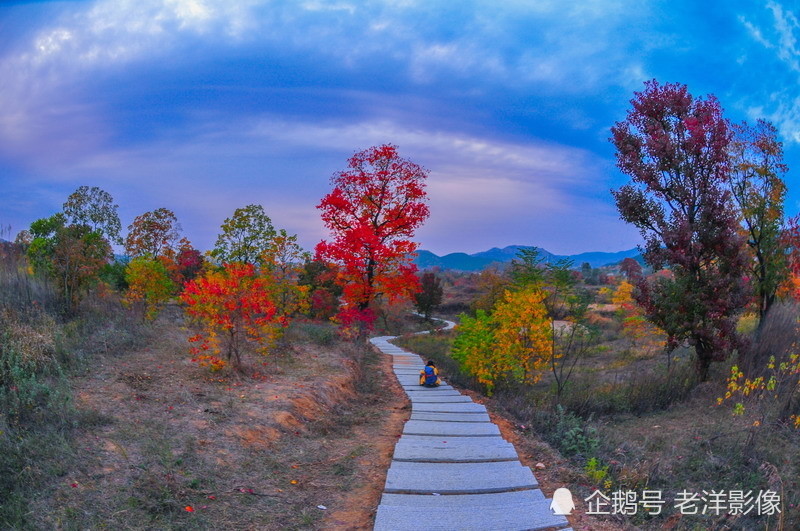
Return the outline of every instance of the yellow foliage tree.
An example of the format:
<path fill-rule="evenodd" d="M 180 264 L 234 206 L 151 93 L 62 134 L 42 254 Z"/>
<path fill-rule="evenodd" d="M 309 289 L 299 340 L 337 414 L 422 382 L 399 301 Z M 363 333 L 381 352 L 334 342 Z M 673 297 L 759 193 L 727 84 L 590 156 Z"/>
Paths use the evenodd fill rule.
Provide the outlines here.
<path fill-rule="evenodd" d="M 546 295 L 541 289 L 531 287 L 517 291 L 506 291 L 503 300 L 496 306 L 493 316 L 496 323 L 495 337 L 497 350 L 501 352 L 516 379 L 535 384 L 542 376 L 542 370 L 546 365 L 551 352 L 551 341 L 552 327 L 544 302 Z"/>
<path fill-rule="evenodd" d="M 633 299 L 634 285 L 623 280 L 614 292 L 612 298 L 612 303 L 618 306 L 618 314 L 623 326 L 622 333 L 629 341 L 632 348 L 641 348 L 646 355 L 655 350 L 663 348 L 665 344 L 664 332 L 647 320 L 643 310 Z"/>
<path fill-rule="evenodd" d="M 462 313 L 460 317 L 460 323 L 457 328 L 459 333 L 454 341 L 451 354 L 467 372 L 473 375 L 478 381 L 486 387 L 487 395 L 491 395 L 497 381 L 501 379 L 511 368 L 507 358 L 496 347 L 494 332 L 494 325 L 492 317 L 483 310 L 478 309 L 474 318 Z"/>
<path fill-rule="evenodd" d="M 138 308 L 145 320 L 154 320 L 163 306 L 170 300 L 176 287 L 170 277 L 168 270 L 160 260 L 143 256 L 134 258 L 127 266 L 125 274 L 129 287 L 122 301 L 125 306 Z"/>
<path fill-rule="evenodd" d="M 626 281 L 622 281 L 612 295 L 612 303 L 618 306 L 623 310 L 625 306 L 633 304 L 633 299 L 632 295 L 634 286 Z"/>
<path fill-rule="evenodd" d="M 279 314 L 291 319 L 295 314 L 306 312 L 309 307 L 308 286 L 298 284 L 298 279 L 304 263 L 309 257 L 297 243 L 297 235 L 289 235 L 282 228 L 272 239 L 265 251 L 259 256 L 262 266 L 262 276 L 270 278 L 270 294 Z"/>
<path fill-rule="evenodd" d="M 487 395 L 491 395 L 496 385 L 504 380 L 533 383 L 539 380 L 547 363 L 551 349 L 551 324 L 543 300 L 548 295 L 539 288 L 530 287 L 516 291 L 506 291 L 497 302 L 491 315 L 482 310 L 477 310 L 475 319 L 463 314 L 458 328 L 459 334 L 454 341 L 451 355 L 486 388 Z"/>

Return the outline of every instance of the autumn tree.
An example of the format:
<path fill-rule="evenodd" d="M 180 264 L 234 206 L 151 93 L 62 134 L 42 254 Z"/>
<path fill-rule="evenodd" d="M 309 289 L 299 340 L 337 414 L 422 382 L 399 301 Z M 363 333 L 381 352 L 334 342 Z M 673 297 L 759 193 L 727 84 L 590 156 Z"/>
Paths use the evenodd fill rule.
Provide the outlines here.
<path fill-rule="evenodd" d="M 420 279 L 421 290 L 414 295 L 414 303 L 418 312 L 423 315 L 425 319 L 429 321 L 432 313 L 442 302 L 443 294 L 443 289 L 441 281 L 437 275 L 431 272 L 425 272 Z"/>
<path fill-rule="evenodd" d="M 32 239 L 27 251 L 29 259 L 36 273 L 54 282 L 67 310 L 72 311 L 90 286 L 96 281 L 101 270 L 109 261 L 112 255 L 111 248 L 107 240 L 98 232 L 93 231 L 88 225 L 68 225 L 66 216 L 61 212 L 48 218 L 43 218 L 32 223 L 29 232 Z"/>
<path fill-rule="evenodd" d="M 257 264 L 262 254 L 267 250 L 276 234 L 270 218 L 266 214 L 261 205 L 252 204 L 241 208 L 237 208 L 230 218 L 226 218 L 221 226 L 221 232 L 211 253 L 212 257 L 220 263 L 228 263 L 235 262 L 251 264 Z"/>
<path fill-rule="evenodd" d="M 307 311 L 312 318 L 321 319 L 329 319 L 335 316 L 339 310 L 339 298 L 342 293 L 342 287 L 336 282 L 337 276 L 337 267 L 333 265 L 317 259 L 308 259 L 298 274 L 298 285 L 307 286 L 310 306 Z"/>
<path fill-rule="evenodd" d="M 299 277 L 305 262 L 309 259 L 309 255 L 297 244 L 297 235 L 290 235 L 283 229 L 279 229 L 259 258 L 261 265 L 261 275 L 271 275 L 272 298 L 276 306 L 278 314 L 288 318 L 299 312 L 304 312 L 308 310 L 309 298 L 308 299 L 309 287 L 299 284 Z"/>
<path fill-rule="evenodd" d="M 125 240 L 125 250 L 127 255 L 132 258 L 143 256 L 154 258 L 167 255 L 175 255 L 180 236 L 181 228 L 175 215 L 171 210 L 164 208 L 159 208 L 136 217 L 133 222 L 128 228 L 128 234 Z"/>
<path fill-rule="evenodd" d="M 453 342 L 452 357 L 457 360 L 463 369 L 474 376 L 485 387 L 487 394 L 491 395 L 499 384 L 518 382 L 536 383 L 540 378 L 550 355 L 551 325 L 543 302 L 544 292 L 530 287 L 526 289 L 505 292 L 490 314 L 480 309 L 475 312 L 475 318 L 464 314 L 459 316 L 458 334 Z"/>
<path fill-rule="evenodd" d="M 631 347 L 636 348 L 642 345 L 646 350 L 646 354 L 655 349 L 663 348 L 663 333 L 646 319 L 644 309 L 637 304 L 633 296 L 634 284 L 623 280 L 614 292 L 611 302 L 617 306 L 617 315 L 622 325 L 622 334 L 630 343 Z M 671 354 L 667 353 L 668 367 L 671 361 Z"/>
<path fill-rule="evenodd" d="M 786 279 L 788 272 L 785 253 L 780 241 L 784 220 L 784 202 L 787 189 L 783 176 L 789 169 L 783 162 L 782 143 L 777 140 L 777 130 L 770 122 L 759 120 L 753 127 L 744 122 L 733 126 L 734 137 L 730 145 L 732 167 L 730 187 L 741 217 L 741 222 L 752 257 L 748 273 L 754 286 L 759 318 L 759 330 L 763 324 L 764 317 L 774 303 L 779 285 Z"/>
<path fill-rule="evenodd" d="M 125 278 L 128 285 L 128 289 L 123 299 L 124 304 L 136 308 L 141 314 L 144 320 L 154 320 L 162 308 L 171 298 L 175 292 L 176 286 L 172 280 L 169 272 L 165 266 L 160 260 L 151 258 L 147 256 L 140 256 L 131 260 L 126 269 Z"/>
<path fill-rule="evenodd" d="M 556 382 L 556 397 L 559 401 L 579 361 L 586 357 L 597 340 L 597 331 L 585 320 L 588 303 L 584 293 L 577 290 L 577 277 L 572 274 L 573 261 L 566 259 L 560 259 L 553 262 L 546 262 L 536 247 L 520 249 L 517 256 L 512 262 L 510 276 L 517 291 L 540 293 L 542 306 L 545 311 L 546 322 L 549 329 L 545 344 L 548 352 L 539 354 L 543 364 L 548 366 Z M 516 311 L 523 312 L 525 307 L 520 305 Z"/>
<path fill-rule="evenodd" d="M 629 282 L 637 282 L 642 276 L 642 268 L 638 261 L 629 257 L 627 257 L 620 262 L 620 271 Z"/>
<path fill-rule="evenodd" d="M 612 130 L 618 166 L 632 181 L 613 193 L 621 218 L 639 228 L 645 242 L 643 258 L 655 271 L 667 265 L 674 274 L 672 279 L 663 277 L 654 282 L 639 281 L 636 299 L 645 309 L 649 319 L 667 333 L 669 350 L 687 340 L 696 352 L 698 375 L 705 381 L 712 361 L 725 359 L 738 344 L 735 326 L 736 316 L 746 301 L 747 287 L 743 279 L 747 262 L 743 241 L 738 232 L 738 221 L 728 188 L 730 177 L 729 148 L 731 133 L 718 102 L 712 95 L 705 99 L 694 98 L 683 84 L 661 84 L 654 80 L 646 82 L 644 91 L 636 93 L 625 121 L 616 123 Z"/>
<path fill-rule="evenodd" d="M 596 332 L 585 323 L 586 299 L 574 288 L 578 278 L 572 274 L 570 261 L 546 263 L 536 248 L 523 249 L 512 263 L 503 294 L 495 300 L 490 312 L 477 308 L 475 318 L 460 315 L 461 324 L 457 328 L 458 334 L 454 342 L 452 352 L 463 368 L 471 373 L 491 392 L 500 382 L 536 383 L 549 368 L 556 382 L 557 398 L 561 396 L 579 360 L 583 359 L 596 342 Z"/>
<path fill-rule="evenodd" d="M 459 316 L 458 334 L 454 340 L 450 355 L 461 365 L 461 367 L 476 378 L 478 382 L 485 386 L 487 394 L 491 395 L 497 383 L 514 370 L 514 363 L 509 355 L 497 348 L 494 331 L 495 325 L 490 315 L 482 309 L 475 312 L 475 317 L 471 317 L 465 314 Z"/>
<path fill-rule="evenodd" d="M 68 225 L 87 225 L 91 231 L 97 233 L 112 243 L 123 244 L 120 236 L 121 224 L 118 214 L 118 205 L 114 203 L 113 197 L 107 192 L 97 187 L 80 186 L 76 191 L 71 194 L 63 205 L 63 211 Z"/>
<path fill-rule="evenodd" d="M 781 233 L 780 241 L 782 247 L 785 251 L 785 258 L 787 262 L 787 276 L 779 287 L 778 292 L 779 296 L 785 297 L 789 297 L 796 301 L 800 302 L 800 215 L 788 219 Z"/>
<path fill-rule="evenodd" d="M 349 160 L 347 169 L 332 176 L 333 191 L 325 196 L 317 207 L 322 213 L 322 220 L 331 233 L 331 240 L 319 242 L 316 248 L 316 257 L 339 265 L 338 281 L 343 288 L 345 310 L 348 315 L 366 314 L 374 302 L 380 299 L 408 299 L 420 288 L 411 255 L 418 246 L 411 239 L 417 229 L 429 215 L 424 187 L 428 171 L 399 155 L 396 146 L 386 144 L 355 153 Z"/>
<path fill-rule="evenodd" d="M 187 283 L 180 297 L 187 306 L 186 312 L 201 325 L 202 331 L 188 340 L 194 345 L 191 350 L 195 360 L 217 371 L 229 363 L 238 368 L 241 364 L 241 355 L 248 341 L 254 343 L 262 353 L 267 353 L 279 335 L 280 329 L 289 323 L 285 317 L 278 314 L 273 298 L 272 276 L 259 276 L 254 265 L 245 263 L 231 263 L 218 270 L 211 270 Z"/>
<path fill-rule="evenodd" d="M 634 285 L 631 283 L 623 280 L 617 287 L 612 297 L 612 303 L 618 307 L 618 309 L 623 310 L 626 312 L 630 309 L 632 309 L 635 304 L 633 297 Z"/>
<path fill-rule="evenodd" d="M 496 325 L 495 335 L 496 347 L 510 358 L 515 379 L 529 383 L 536 383 L 542 377 L 542 372 L 552 354 L 552 321 L 549 317 L 544 302 L 546 296 L 545 292 L 535 286 L 528 286 L 523 289 L 506 292 L 504 298 L 495 308 L 492 317 Z"/>
<path fill-rule="evenodd" d="M 179 244 L 178 252 L 175 257 L 175 264 L 178 277 L 177 282 L 181 284 L 187 281 L 193 280 L 203 269 L 205 265 L 205 259 L 202 253 L 198 249 L 194 248 L 189 240 L 183 238 Z"/>

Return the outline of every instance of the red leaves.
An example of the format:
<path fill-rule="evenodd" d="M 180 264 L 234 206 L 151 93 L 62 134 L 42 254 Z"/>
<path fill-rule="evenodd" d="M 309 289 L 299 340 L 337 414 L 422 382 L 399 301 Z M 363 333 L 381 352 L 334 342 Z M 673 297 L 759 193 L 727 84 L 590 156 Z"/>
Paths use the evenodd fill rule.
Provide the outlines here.
<path fill-rule="evenodd" d="M 340 316 L 349 321 L 355 314 L 349 311 L 354 308 L 361 313 L 378 297 L 385 296 L 391 300 L 408 297 L 419 289 L 414 267 L 409 256 L 416 248 L 416 244 L 409 239 L 429 215 L 423 183 L 429 172 L 410 161 L 399 157 L 396 146 L 386 144 L 355 153 L 348 162 L 349 169 L 335 174 L 332 179 L 334 190 L 323 198 L 317 208 L 322 211 L 322 220 L 331 232 L 333 240 L 320 242 L 316 249 L 318 258 L 341 265 L 337 282 L 344 287 L 344 296 L 347 308 Z"/>
<path fill-rule="evenodd" d="M 191 348 L 191 352 L 202 365 L 218 370 L 225 366 L 226 361 L 216 356 L 221 350 L 219 342 L 223 341 L 227 361 L 233 360 L 238 365 L 241 341 L 248 338 L 269 348 L 274 337 L 274 326 L 285 326 L 284 316 L 277 314 L 276 306 L 271 297 L 271 276 L 257 276 L 254 264 L 233 263 L 225 265 L 222 271 L 212 271 L 187 283 L 180 299 L 187 305 L 187 312 L 204 326 L 205 332 L 190 337 L 188 342 L 200 344 Z"/>
<path fill-rule="evenodd" d="M 631 182 L 613 193 L 622 218 L 640 228 L 645 241 L 644 259 L 655 269 L 667 266 L 672 269 L 674 278 L 650 282 L 639 282 L 639 300 L 647 310 L 648 318 L 668 333 L 670 347 L 685 339 L 697 349 L 701 379 L 705 378 L 710 360 L 724 358 L 736 342 L 732 319 L 745 301 L 745 287 L 741 279 L 746 263 L 735 212 L 730 203 L 729 184 L 730 171 L 729 148 L 732 134 L 717 98 L 694 99 L 683 84 L 661 84 L 653 80 L 646 83 L 645 90 L 636 94 L 626 120 L 614 125 L 612 141 L 617 149 L 618 168 L 631 177 Z"/>

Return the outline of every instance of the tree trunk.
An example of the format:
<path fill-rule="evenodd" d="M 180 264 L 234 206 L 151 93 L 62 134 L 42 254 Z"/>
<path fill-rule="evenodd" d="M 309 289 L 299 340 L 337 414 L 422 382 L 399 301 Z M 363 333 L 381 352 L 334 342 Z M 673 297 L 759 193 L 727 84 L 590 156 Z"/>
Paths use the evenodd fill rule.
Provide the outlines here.
<path fill-rule="evenodd" d="M 712 353 L 699 341 L 695 348 L 697 358 L 696 363 L 697 372 L 700 380 L 700 382 L 706 382 L 708 379 L 710 365 L 713 360 Z"/>

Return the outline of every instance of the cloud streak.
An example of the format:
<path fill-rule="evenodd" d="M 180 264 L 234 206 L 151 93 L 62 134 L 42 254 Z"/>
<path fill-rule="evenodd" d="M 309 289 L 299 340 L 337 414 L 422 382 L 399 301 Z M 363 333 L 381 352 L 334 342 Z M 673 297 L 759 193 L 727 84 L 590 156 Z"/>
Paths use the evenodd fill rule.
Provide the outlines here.
<path fill-rule="evenodd" d="M 440 236 L 431 235 L 429 245 L 450 251 L 464 245 L 491 245 L 493 235 L 479 227 L 497 227 L 511 214 L 519 225 L 530 225 L 531 238 L 537 235 L 536 225 L 551 216 L 567 216 L 601 186 L 604 163 L 589 152 L 539 141 L 522 144 L 447 132 L 418 129 L 391 122 L 327 123 L 287 121 L 277 116 L 262 116 L 242 122 L 223 124 L 198 124 L 193 133 L 178 141 L 172 138 L 135 148 L 98 153 L 71 166 L 49 167 L 48 172 L 56 182 L 79 184 L 83 178 L 103 182 L 109 189 L 123 190 L 120 204 L 135 196 L 144 209 L 181 204 L 196 241 L 207 245 L 222 219 L 244 202 L 260 202 L 273 212 L 277 223 L 303 235 L 307 246 L 325 236 L 314 206 L 329 189 L 329 176 L 345 166 L 346 158 L 355 150 L 390 141 L 400 146 L 401 154 L 431 169 L 429 188 L 433 225 L 443 232 Z M 461 240 L 452 236 L 455 226 L 471 225 L 477 229 Z M 142 213 L 125 209 L 128 218 Z"/>

